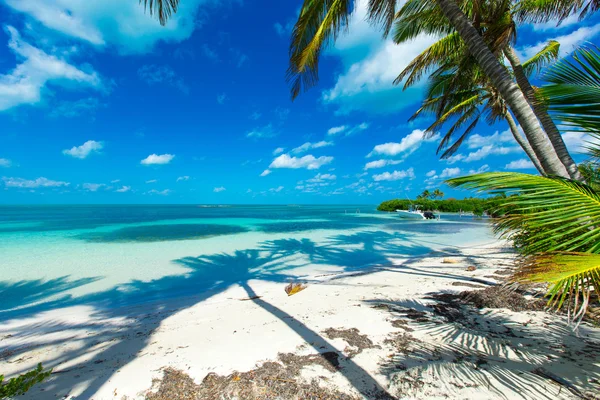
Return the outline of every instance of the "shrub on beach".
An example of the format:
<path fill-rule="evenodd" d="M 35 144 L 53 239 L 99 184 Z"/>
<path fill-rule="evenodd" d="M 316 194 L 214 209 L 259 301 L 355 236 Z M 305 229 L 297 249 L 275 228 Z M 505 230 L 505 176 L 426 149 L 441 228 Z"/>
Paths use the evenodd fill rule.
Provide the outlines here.
<path fill-rule="evenodd" d="M 481 215 L 485 212 L 492 213 L 496 210 L 503 196 L 486 198 L 468 198 L 460 200 L 455 199 L 435 200 L 424 198 L 419 198 L 414 200 L 404 199 L 395 199 L 382 202 L 377 209 L 380 211 L 385 211 L 392 212 L 396 210 L 406 210 L 412 205 L 418 205 L 422 210 L 427 211 L 454 212 L 472 212 L 477 215 Z"/>
<path fill-rule="evenodd" d="M 43 381 L 49 377 L 53 370 L 44 370 L 41 363 L 35 368 L 35 369 L 19 376 L 11 379 L 8 382 L 4 383 L 4 375 L 0 375 L 0 399 L 6 399 L 21 395 L 25 393 L 34 385 Z"/>

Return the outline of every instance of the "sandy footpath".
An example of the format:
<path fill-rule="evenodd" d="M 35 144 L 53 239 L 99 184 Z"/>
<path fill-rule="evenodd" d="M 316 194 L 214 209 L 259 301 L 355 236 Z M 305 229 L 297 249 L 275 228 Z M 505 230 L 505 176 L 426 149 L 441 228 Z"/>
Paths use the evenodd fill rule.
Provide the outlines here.
<path fill-rule="evenodd" d="M 253 385 L 266 392 L 279 389 L 257 380 L 262 366 L 287 368 L 285 377 L 270 377 L 281 385 L 294 383 L 306 392 L 320 388 L 337 398 L 377 398 L 546 399 L 594 398 L 600 394 L 600 330 L 584 323 L 576 333 L 566 323 L 565 318 L 541 311 L 477 308 L 477 301 L 454 295 L 467 290 L 483 290 L 493 286 L 512 265 L 514 257 L 508 246 L 500 241 L 480 247 L 449 249 L 423 257 L 393 259 L 391 264 L 344 275 L 314 276 L 304 291 L 288 297 L 284 290 L 285 284 L 255 280 L 245 281 L 215 295 L 181 299 L 129 308 L 108 318 L 87 305 L 45 312 L 32 318 L 13 320 L 0 326 L 0 371 L 8 376 L 25 371 L 40 362 L 55 369 L 50 381 L 35 387 L 24 399 L 121 399 L 168 398 L 173 381 L 189 378 L 186 394 L 210 398 L 207 374 L 230 389 L 230 395 L 221 398 L 235 398 L 236 385 Z M 512 308 L 529 308 L 527 301 Z M 281 392 L 280 399 L 292 395 Z M 280 364 L 263 364 L 272 360 Z"/>

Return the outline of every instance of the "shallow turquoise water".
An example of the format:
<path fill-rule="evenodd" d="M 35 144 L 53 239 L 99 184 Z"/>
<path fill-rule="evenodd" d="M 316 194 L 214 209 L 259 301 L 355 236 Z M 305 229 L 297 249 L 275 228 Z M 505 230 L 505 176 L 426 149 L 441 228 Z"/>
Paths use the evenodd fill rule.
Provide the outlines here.
<path fill-rule="evenodd" d="M 299 277 L 307 279 L 324 272 L 351 272 L 388 264 L 390 259 L 421 255 L 444 248 L 491 241 L 492 237 L 488 224 L 481 220 L 444 216 L 442 221 L 402 221 L 395 214 L 379 213 L 371 206 L 187 206 L 0 206 L 0 319 L 68 306 L 86 304 L 109 308 L 162 299 L 221 290 L 239 282 L 256 279 L 284 282 Z"/>

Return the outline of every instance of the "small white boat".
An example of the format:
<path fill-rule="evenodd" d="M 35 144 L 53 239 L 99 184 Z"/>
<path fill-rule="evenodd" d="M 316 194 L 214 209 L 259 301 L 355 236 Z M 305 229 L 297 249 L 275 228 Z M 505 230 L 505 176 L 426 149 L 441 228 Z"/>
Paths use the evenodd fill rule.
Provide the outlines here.
<path fill-rule="evenodd" d="M 409 219 L 426 219 L 426 218 L 423 211 L 417 208 L 419 207 L 410 205 L 408 210 L 396 210 L 396 213 L 400 216 L 398 217 Z"/>

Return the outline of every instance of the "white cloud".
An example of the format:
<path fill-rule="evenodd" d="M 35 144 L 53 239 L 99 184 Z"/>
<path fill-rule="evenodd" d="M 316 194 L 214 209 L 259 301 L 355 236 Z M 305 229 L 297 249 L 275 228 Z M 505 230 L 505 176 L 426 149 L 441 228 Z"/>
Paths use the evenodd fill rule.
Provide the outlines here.
<path fill-rule="evenodd" d="M 247 136 L 245 137 L 258 139 L 263 138 L 270 138 L 276 136 L 277 136 L 277 132 L 273 128 L 272 124 L 269 124 L 262 127 L 259 127 L 254 129 L 250 131 L 245 135 Z"/>
<path fill-rule="evenodd" d="M 416 88 L 403 92 L 402 88 L 393 86 L 393 81 L 408 64 L 412 60 L 436 40 L 432 37 L 419 36 L 414 40 L 400 45 L 394 44 L 392 38 L 381 40 L 381 32 L 367 21 L 367 0 L 357 2 L 357 7 L 350 21 L 348 34 L 340 35 L 333 48 L 329 53 L 340 57 L 343 65 L 343 71 L 336 79 L 335 85 L 322 93 L 323 103 L 337 105 L 337 114 L 346 114 L 355 110 L 366 111 L 376 113 L 385 113 L 395 111 L 420 101 L 421 97 L 421 88 Z"/>
<path fill-rule="evenodd" d="M 164 84 L 171 86 L 186 94 L 189 93 L 189 87 L 187 86 L 182 78 L 178 77 L 174 70 L 165 65 L 161 66 L 152 64 L 148 65 L 144 65 L 138 69 L 138 77 L 149 85 Z"/>
<path fill-rule="evenodd" d="M 2 167 L 7 168 L 12 166 L 12 162 L 8 159 L 4 158 L 0 158 L 0 167 Z"/>
<path fill-rule="evenodd" d="M 176 179 L 176 182 L 185 181 L 187 181 L 191 178 L 188 176 L 181 176 Z"/>
<path fill-rule="evenodd" d="M 222 93 L 217 96 L 217 103 L 221 105 L 223 105 L 227 99 L 227 97 L 226 93 Z"/>
<path fill-rule="evenodd" d="M 532 169 L 536 167 L 534 165 L 530 160 L 526 159 L 520 159 L 518 160 L 512 161 L 509 163 L 505 165 L 505 169 L 512 170 Z"/>
<path fill-rule="evenodd" d="M 277 155 L 282 153 L 286 150 L 284 148 L 280 147 L 276 148 L 273 152 L 273 155 Z"/>
<path fill-rule="evenodd" d="M 445 168 L 440 175 L 439 178 L 443 179 L 457 176 L 461 174 L 461 169 L 457 167 L 455 168 Z"/>
<path fill-rule="evenodd" d="M 122 186 L 122 187 L 116 190 L 116 192 L 121 193 L 123 193 L 131 191 L 131 187 L 129 186 Z"/>
<path fill-rule="evenodd" d="M 374 147 L 373 151 L 369 153 L 368 157 L 375 155 L 383 155 L 394 156 L 402 153 L 406 155 L 410 154 L 419 148 L 423 142 L 430 142 L 438 140 L 439 136 L 437 134 L 429 138 L 424 137 L 425 130 L 415 129 L 401 140 L 400 143 L 394 143 L 392 142 L 378 145 Z"/>
<path fill-rule="evenodd" d="M 489 165 L 485 164 L 476 170 L 473 169 L 469 170 L 468 174 L 476 174 L 483 173 L 489 171 L 490 168 Z"/>
<path fill-rule="evenodd" d="M 407 170 L 395 171 L 391 172 L 393 173 L 387 172 L 377 175 L 373 175 L 373 179 L 378 182 L 381 181 L 394 181 L 401 180 L 406 178 L 413 179 L 415 178 L 414 170 L 412 167 Z"/>
<path fill-rule="evenodd" d="M 347 126 L 343 125 L 341 126 L 333 127 L 328 130 L 327 133 L 329 135 L 335 135 L 339 133 L 344 132 L 347 128 Z"/>
<path fill-rule="evenodd" d="M 567 34 L 552 39 L 560 42 L 560 50 L 561 56 L 568 54 L 587 41 L 591 40 L 600 33 L 600 23 L 592 26 L 583 26 L 576 30 Z M 519 49 L 520 57 L 524 61 L 529 59 L 540 51 L 547 44 L 547 40 L 539 42 L 535 45 L 526 47 Z"/>
<path fill-rule="evenodd" d="M 307 180 L 307 182 L 314 183 L 318 183 L 326 181 L 332 181 L 337 179 L 337 176 L 332 174 L 321 174 L 319 173 L 313 178 Z"/>
<path fill-rule="evenodd" d="M 446 159 L 447 164 L 453 164 L 457 162 L 472 162 L 484 159 L 491 155 L 504 155 L 522 152 L 522 149 L 516 143 L 510 131 L 509 130 L 501 132 L 495 132 L 493 135 L 483 136 L 476 134 L 472 135 L 465 143 L 465 146 L 469 149 L 476 150 L 471 152 L 466 155 L 462 154 L 456 154 Z"/>
<path fill-rule="evenodd" d="M 365 130 L 369 128 L 369 123 L 364 122 L 350 129 L 346 132 L 346 136 L 349 136 L 354 134 Z"/>
<path fill-rule="evenodd" d="M 489 145 L 496 145 L 506 143 L 514 143 L 515 140 L 512 133 L 508 130 L 502 132 L 498 132 L 498 131 L 491 135 L 486 136 L 482 136 L 478 134 L 474 134 L 469 137 L 466 142 L 467 147 L 470 149 L 480 148 Z"/>
<path fill-rule="evenodd" d="M 221 186 L 222 187 L 215 187 L 213 191 L 216 193 L 222 192 L 226 190 L 226 188 Z"/>
<path fill-rule="evenodd" d="M 587 148 L 591 146 L 600 147 L 600 140 L 584 132 L 569 131 L 562 134 L 563 140 L 569 151 L 576 153 L 587 153 L 588 149 Z"/>
<path fill-rule="evenodd" d="M 469 162 L 478 161 L 488 157 L 490 155 L 505 155 L 515 153 L 522 151 L 519 146 L 503 147 L 496 147 L 492 145 L 487 145 L 476 151 L 470 153 L 461 161 L 465 162 Z"/>
<path fill-rule="evenodd" d="M 552 20 L 544 23 L 538 23 L 532 24 L 533 28 L 537 31 L 556 31 L 565 29 L 579 23 L 579 15 L 575 13 L 566 18 L 558 26 L 556 20 Z"/>
<path fill-rule="evenodd" d="M 166 189 L 161 191 L 154 189 L 151 190 L 145 193 L 148 194 L 153 194 L 165 196 L 169 195 L 171 192 L 171 190 L 170 189 Z"/>
<path fill-rule="evenodd" d="M 145 181 L 145 183 L 149 184 L 153 183 L 155 183 L 158 181 L 155 179 L 151 179 L 153 180 L 149 180 Z"/>
<path fill-rule="evenodd" d="M 79 146 L 74 146 L 73 148 L 64 150 L 61 152 L 64 154 L 75 158 L 84 159 L 88 157 L 92 152 L 97 153 L 103 148 L 103 143 L 92 140 L 88 140 L 83 145 Z"/>
<path fill-rule="evenodd" d="M 312 155 L 307 155 L 299 158 L 295 157 L 291 157 L 287 154 L 283 154 L 278 157 L 274 159 L 269 168 L 289 168 L 294 169 L 305 168 L 310 170 L 313 169 L 318 169 L 324 165 L 331 163 L 333 161 L 333 157 L 323 156 L 316 158 Z"/>
<path fill-rule="evenodd" d="M 0 74 L 0 112 L 24 104 L 35 104 L 41 101 L 42 93 L 46 87 L 47 83 L 51 82 L 56 85 L 60 85 L 68 87 L 74 87 L 79 85 L 98 89 L 102 88 L 101 80 L 96 72 L 92 70 L 85 71 L 70 64 L 65 60 L 45 52 L 23 41 L 17 30 L 9 25 L 6 29 L 10 37 L 8 46 L 21 62 L 9 74 Z"/>
<path fill-rule="evenodd" d="M 291 153 L 296 154 L 304 153 L 305 152 L 309 150 L 314 149 L 331 146 L 335 143 L 327 141 L 326 141 L 322 141 L 314 143 L 308 142 L 307 142 L 302 145 L 291 150 Z"/>
<path fill-rule="evenodd" d="M 31 189 L 35 188 L 46 187 L 65 187 L 70 185 L 70 183 L 61 181 L 56 181 L 50 180 L 44 177 L 41 177 L 34 180 L 28 180 L 21 178 L 11 178 L 3 177 L 2 179 L 6 187 L 25 188 Z"/>
<path fill-rule="evenodd" d="M 369 123 L 364 122 L 359 124 L 352 127 L 345 125 L 330 128 L 327 132 L 327 134 L 332 136 L 341 133 L 345 132 L 345 136 L 349 136 L 360 132 L 365 130 L 369 128 Z"/>
<path fill-rule="evenodd" d="M 271 192 L 277 193 L 281 192 L 284 188 L 284 186 L 280 186 L 276 188 L 272 188 L 268 190 Z"/>
<path fill-rule="evenodd" d="M 171 154 L 164 154 L 162 155 L 152 154 L 139 162 L 143 165 L 159 165 L 168 164 L 172 161 L 175 156 Z"/>
<path fill-rule="evenodd" d="M 82 186 L 84 189 L 92 192 L 96 192 L 97 191 L 101 188 L 107 186 L 104 184 L 88 183 L 84 183 Z"/>
<path fill-rule="evenodd" d="M 380 168 L 390 165 L 395 165 L 399 164 L 403 161 L 401 160 L 392 160 L 380 159 L 380 160 L 369 162 L 365 165 L 364 170 Z"/>
<path fill-rule="evenodd" d="M 260 175 L 262 177 L 264 177 L 272 173 L 272 171 L 268 169 L 264 170 Z"/>
<path fill-rule="evenodd" d="M 436 170 L 432 170 L 430 171 L 425 175 L 428 177 L 432 177 L 436 175 Z"/>
<path fill-rule="evenodd" d="M 43 0 L 5 0 L 6 4 L 13 9 L 24 14 L 48 28 L 69 37 L 85 41 L 98 47 L 105 47 L 109 45 L 115 45 L 121 53 L 142 53 L 150 51 L 158 41 L 179 42 L 191 37 L 192 32 L 200 25 L 195 15 L 200 5 L 204 3 L 204 7 L 216 3 L 209 0 L 190 0 L 180 3 L 178 12 L 174 14 L 164 27 L 159 24 L 155 17 L 151 17 L 137 1 L 109 0 L 96 1 L 64 0 L 53 1 Z"/>
<path fill-rule="evenodd" d="M 115 179 L 117 180 L 112 180 L 111 182 L 112 184 L 117 183 L 121 182 L 120 181 L 120 179 Z"/>

